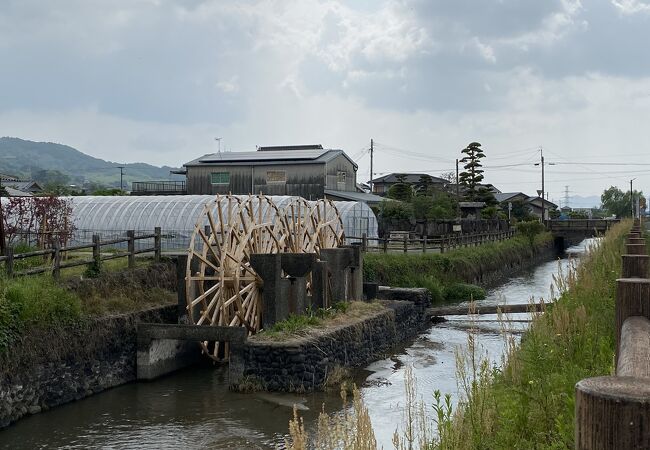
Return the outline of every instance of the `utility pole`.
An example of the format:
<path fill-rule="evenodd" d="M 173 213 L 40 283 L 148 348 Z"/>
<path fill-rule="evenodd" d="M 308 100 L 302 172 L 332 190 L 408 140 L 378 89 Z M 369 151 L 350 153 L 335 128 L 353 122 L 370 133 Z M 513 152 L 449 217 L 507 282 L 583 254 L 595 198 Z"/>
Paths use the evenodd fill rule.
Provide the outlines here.
<path fill-rule="evenodd" d="M 544 148 L 540 147 L 541 163 L 542 185 L 542 224 L 544 224 L 545 218 L 545 189 L 544 166 L 544 162 L 543 149 Z"/>
<path fill-rule="evenodd" d="M 118 167 L 120 170 L 120 190 L 123 191 L 123 171 L 125 167 L 126 166 L 118 166 Z"/>
<path fill-rule="evenodd" d="M 633 181 L 637 178 L 634 178 L 630 180 L 630 191 L 631 209 L 631 213 L 633 220 L 635 217 L 634 205 L 633 186 Z"/>
<path fill-rule="evenodd" d="M 373 182 L 372 182 L 374 175 L 373 170 L 373 166 L 374 146 L 374 142 L 372 138 L 371 137 L 370 148 L 370 179 L 369 183 L 370 187 L 370 192 L 373 193 Z"/>
<path fill-rule="evenodd" d="M 460 207 L 459 202 L 460 204 L 459 185 L 459 159 L 455 159 L 456 169 L 456 189 L 457 209 L 457 217 L 460 218 Z"/>

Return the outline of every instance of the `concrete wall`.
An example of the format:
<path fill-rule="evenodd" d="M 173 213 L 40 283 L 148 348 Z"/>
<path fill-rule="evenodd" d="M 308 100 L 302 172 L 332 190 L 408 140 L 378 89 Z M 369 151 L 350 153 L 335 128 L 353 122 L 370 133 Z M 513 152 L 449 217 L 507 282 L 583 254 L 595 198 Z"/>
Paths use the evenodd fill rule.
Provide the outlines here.
<path fill-rule="evenodd" d="M 177 305 L 172 305 L 137 313 L 95 320 L 83 326 L 53 331 L 47 330 L 32 334 L 18 346 L 14 347 L 9 355 L 2 358 L 0 369 L 0 429 L 26 415 L 40 412 L 71 401 L 77 400 L 136 379 L 136 352 L 137 346 L 136 325 L 141 322 L 175 323 L 177 319 Z"/>
<path fill-rule="evenodd" d="M 383 291 L 380 296 L 387 309 L 373 314 L 362 320 L 312 335 L 279 342 L 261 340 L 259 336 L 250 338 L 238 351 L 231 354 L 231 365 L 237 368 L 237 374 L 232 366 L 230 384 L 236 389 L 240 382 L 252 380 L 264 389 L 275 391 L 309 391 L 321 389 L 329 376 L 336 367 L 360 367 L 382 357 L 392 349 L 407 340 L 412 338 L 429 326 L 424 313 L 426 307 L 430 305 L 431 297 L 426 289 L 391 289 Z"/>

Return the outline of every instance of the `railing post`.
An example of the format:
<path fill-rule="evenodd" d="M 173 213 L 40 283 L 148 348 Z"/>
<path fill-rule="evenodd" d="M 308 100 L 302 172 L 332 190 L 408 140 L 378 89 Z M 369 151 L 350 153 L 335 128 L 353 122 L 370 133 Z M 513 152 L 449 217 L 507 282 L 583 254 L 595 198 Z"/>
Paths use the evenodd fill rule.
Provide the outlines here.
<path fill-rule="evenodd" d="M 387 253 L 388 249 L 388 238 L 385 237 L 383 240 L 383 253 Z"/>
<path fill-rule="evenodd" d="M 440 252 L 441 254 L 445 252 L 445 234 L 441 235 L 440 248 Z"/>
<path fill-rule="evenodd" d="M 403 249 L 404 253 L 407 253 L 408 251 L 408 236 L 406 235 L 404 235 L 403 240 Z"/>
<path fill-rule="evenodd" d="M 54 252 L 53 259 L 53 269 L 52 274 L 55 279 L 59 279 L 60 277 L 61 250 L 61 243 L 56 239 L 53 243 L 53 248 Z"/>
<path fill-rule="evenodd" d="M 425 234 L 422 239 L 422 252 L 425 253 L 426 253 L 427 241 L 427 237 Z"/>
<path fill-rule="evenodd" d="M 618 359 L 621 328 L 626 319 L 631 316 L 642 316 L 650 319 L 650 279 L 632 278 L 622 278 L 616 280 L 617 286 L 615 306 L 615 322 L 616 344 L 616 362 Z"/>
<path fill-rule="evenodd" d="M 5 257 L 6 255 L 5 267 L 6 273 L 8 277 L 12 277 L 13 275 L 14 257 L 14 251 L 13 246 L 7 246 L 5 249 Z"/>
<path fill-rule="evenodd" d="M 367 252 L 368 246 L 368 244 L 367 233 L 363 232 L 365 233 L 362 233 L 362 252 Z"/>
<path fill-rule="evenodd" d="M 154 261 L 156 262 L 160 262 L 161 258 L 161 227 L 155 227 L 154 230 L 155 235 L 154 240 Z"/>
<path fill-rule="evenodd" d="M 134 230 L 128 230 L 127 232 L 128 244 L 128 267 L 130 268 L 134 268 L 135 266 L 135 253 L 134 255 L 135 249 L 135 234 Z"/>
<path fill-rule="evenodd" d="M 101 251 L 100 234 L 93 234 L 92 237 L 93 249 L 92 247 L 93 255 L 93 263 L 95 267 L 95 270 L 99 270 L 101 263 Z"/>
<path fill-rule="evenodd" d="M 649 267 L 650 269 L 650 256 L 646 255 L 634 255 L 624 254 L 622 257 L 622 278 L 648 278 L 650 274 Z"/>

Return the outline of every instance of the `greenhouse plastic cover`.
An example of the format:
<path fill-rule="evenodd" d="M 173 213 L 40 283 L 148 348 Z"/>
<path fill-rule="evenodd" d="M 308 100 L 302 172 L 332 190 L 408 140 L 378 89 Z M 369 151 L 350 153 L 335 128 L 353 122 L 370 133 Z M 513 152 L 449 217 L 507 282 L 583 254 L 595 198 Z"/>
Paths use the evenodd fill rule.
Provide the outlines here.
<path fill-rule="evenodd" d="M 124 235 L 127 229 L 142 233 L 152 233 L 155 227 L 161 227 L 163 249 L 175 248 L 180 249 L 189 247 L 189 240 L 205 205 L 216 198 L 212 195 L 184 195 L 182 196 L 91 196 L 69 197 L 73 208 L 73 221 L 77 230 L 74 241 L 78 243 L 90 242 L 94 233 L 100 234 L 103 239 L 115 238 Z M 343 223 L 345 236 L 360 237 L 364 232 L 370 238 L 378 238 L 377 219 L 366 203 L 338 201 L 334 203 L 339 211 Z M 296 197 L 288 196 L 268 196 L 281 209 L 288 204 Z M 240 196 L 241 200 L 249 196 Z"/>

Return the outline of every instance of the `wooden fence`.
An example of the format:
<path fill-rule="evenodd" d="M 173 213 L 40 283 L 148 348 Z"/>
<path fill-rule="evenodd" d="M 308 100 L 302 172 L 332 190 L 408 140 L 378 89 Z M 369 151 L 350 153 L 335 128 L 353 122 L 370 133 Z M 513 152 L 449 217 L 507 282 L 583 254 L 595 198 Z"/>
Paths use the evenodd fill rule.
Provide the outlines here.
<path fill-rule="evenodd" d="M 429 252 L 441 253 L 458 248 L 478 246 L 486 243 L 500 241 L 512 238 L 516 233 L 515 229 L 506 231 L 488 232 L 483 233 L 467 234 L 444 235 L 431 238 L 415 238 L 411 237 L 409 232 L 392 232 L 389 238 L 368 238 L 365 233 L 361 237 L 347 236 L 345 240 L 360 243 L 363 252 L 400 252 L 407 253 L 420 252 L 424 253 Z"/>
<path fill-rule="evenodd" d="M 650 449 L 650 284 L 649 273 L 650 261 L 638 220 L 627 238 L 626 254 L 622 256 L 622 278 L 617 280 L 615 311 L 616 336 L 615 375 L 583 379 L 576 386 L 575 410 L 576 414 L 575 448 L 580 450 L 609 449 Z"/>
<path fill-rule="evenodd" d="M 161 228 L 157 226 L 152 234 L 136 235 L 132 229 L 126 232 L 127 237 L 108 240 L 101 240 L 100 235 L 95 233 L 92 237 L 92 244 L 75 245 L 63 247 L 55 241 L 52 248 L 25 253 L 15 254 L 12 247 L 7 247 L 5 255 L 0 257 L 0 262 L 4 263 L 6 275 L 11 276 L 32 275 L 42 273 L 51 272 L 55 278 L 59 278 L 62 269 L 86 265 L 99 267 L 100 262 L 124 257 L 128 258 L 128 268 L 135 267 L 135 255 L 143 253 L 154 253 L 154 261 L 160 261 L 161 255 Z M 15 270 L 15 262 L 33 257 L 42 257 L 47 261 L 46 265 L 35 267 L 20 271 Z M 67 261 L 67 253 L 92 249 L 92 259 L 75 259 Z M 127 251 L 118 251 L 117 253 L 103 254 L 101 250 L 103 246 L 108 246 L 127 243 Z M 153 239 L 153 247 L 136 249 L 135 241 Z"/>

